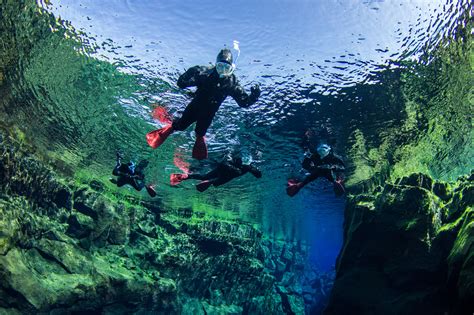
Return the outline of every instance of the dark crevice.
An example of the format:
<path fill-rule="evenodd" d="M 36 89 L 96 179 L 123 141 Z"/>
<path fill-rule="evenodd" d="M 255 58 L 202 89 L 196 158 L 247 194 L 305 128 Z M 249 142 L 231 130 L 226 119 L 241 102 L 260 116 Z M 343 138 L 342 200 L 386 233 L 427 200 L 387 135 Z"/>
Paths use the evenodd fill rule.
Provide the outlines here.
<path fill-rule="evenodd" d="M 22 293 L 12 288 L 8 287 L 0 287 L 0 306 L 3 307 L 14 308 L 19 310 L 23 313 L 34 314 L 35 307 L 28 301 Z"/>
<path fill-rule="evenodd" d="M 68 274 L 72 274 L 72 272 L 60 261 L 53 256 L 45 252 L 37 247 L 32 247 L 38 251 L 38 252 L 44 259 L 55 262 L 56 263 L 65 270 Z"/>

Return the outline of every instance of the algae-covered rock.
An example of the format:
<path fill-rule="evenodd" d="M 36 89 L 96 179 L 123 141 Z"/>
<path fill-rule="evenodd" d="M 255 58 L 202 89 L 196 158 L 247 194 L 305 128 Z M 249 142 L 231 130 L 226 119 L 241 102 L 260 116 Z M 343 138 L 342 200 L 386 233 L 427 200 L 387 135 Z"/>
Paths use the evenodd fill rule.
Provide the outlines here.
<path fill-rule="evenodd" d="M 21 207 L 21 204 L 15 204 L 8 202 L 8 200 L 0 200 L 0 255 L 4 255 L 13 247 L 14 247 L 20 236 L 20 223 L 18 222 L 16 214 L 19 210 L 17 207 Z"/>
<path fill-rule="evenodd" d="M 466 302 L 474 300 L 473 281 L 473 272 L 472 219 L 472 182 L 466 179 L 461 179 L 455 184 L 452 198 L 448 193 L 448 184 L 432 181 L 427 175 L 414 174 L 396 181 L 396 185 L 386 184 L 383 190 L 375 195 L 373 202 L 367 202 L 364 198 L 356 197 L 349 199 L 345 215 L 343 247 L 338 258 L 336 278 L 328 306 L 324 314 L 347 314 L 347 310 L 351 310 L 351 314 L 465 314 L 472 312 L 473 303 Z M 447 207 L 451 212 L 451 216 L 445 217 L 444 212 Z M 447 204 L 443 204 L 447 200 L 451 201 Z"/>
<path fill-rule="evenodd" d="M 458 313 L 462 313 L 464 310 L 473 309 L 472 303 L 474 295 L 474 208 L 469 207 L 465 212 L 462 218 L 462 226 L 458 234 L 452 250 L 448 258 L 448 272 L 449 282 L 452 286 L 454 290 L 453 298 L 454 302 L 453 308 Z"/>
<path fill-rule="evenodd" d="M 78 211 L 70 216 L 67 222 L 68 224 L 68 228 L 67 233 L 79 239 L 90 235 L 94 228 L 94 220 L 90 217 L 83 214 Z"/>
<path fill-rule="evenodd" d="M 2 161 L 9 159 L 9 164 L 0 164 L 0 175 L 7 181 L 0 184 L 0 292 L 0 312 L 59 314 L 69 313 L 138 314 L 303 314 L 305 307 L 316 303 L 314 299 L 304 304 L 302 285 L 309 287 L 319 275 L 311 271 L 305 263 L 308 248 L 292 242 L 263 239 L 261 232 L 248 224 L 215 220 L 194 220 L 187 213 L 183 218 L 159 213 L 160 207 L 155 204 L 109 195 L 105 186 L 96 181 L 77 187 L 73 182 L 66 187 L 52 171 L 45 168 L 30 155 L 12 149 L 0 157 Z M 20 165 L 23 173 L 12 176 Z M 31 179 L 33 175 L 38 175 L 38 179 Z"/>

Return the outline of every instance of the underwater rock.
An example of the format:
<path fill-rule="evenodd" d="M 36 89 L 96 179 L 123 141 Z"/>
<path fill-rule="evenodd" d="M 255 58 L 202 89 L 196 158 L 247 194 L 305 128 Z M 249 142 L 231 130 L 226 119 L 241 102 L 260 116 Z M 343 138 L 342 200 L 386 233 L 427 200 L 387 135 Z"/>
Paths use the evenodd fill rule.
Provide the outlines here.
<path fill-rule="evenodd" d="M 99 183 L 92 182 L 92 187 L 83 184 L 79 188 L 74 184 L 64 185 L 55 173 L 47 169 L 32 156 L 18 150 L 10 143 L 4 143 L 7 156 L 0 154 L 0 161 L 9 161 L 0 165 L 0 175 L 8 181 L 0 184 L 0 312 L 19 313 L 100 313 L 108 314 L 127 313 L 178 314 L 303 314 L 319 301 L 316 296 L 305 304 L 302 286 L 310 287 L 319 275 L 304 263 L 309 249 L 300 244 L 263 238 L 261 231 L 243 223 L 167 215 L 158 205 L 131 198 L 120 198 L 111 194 Z M 18 165 L 22 165 L 22 174 L 16 174 Z M 40 174 L 40 178 L 32 179 L 32 174 Z M 22 187 L 28 187 L 25 194 Z"/>
<path fill-rule="evenodd" d="M 421 187 L 428 190 L 431 190 L 433 185 L 433 180 L 427 175 L 420 173 L 414 173 L 408 176 L 404 177 L 403 177 L 395 181 L 395 185 Z"/>
<path fill-rule="evenodd" d="M 67 222 L 69 226 L 67 232 L 70 235 L 79 239 L 90 235 L 94 228 L 94 222 L 92 218 L 81 213 L 77 211 L 77 213 L 71 215 Z"/>
<path fill-rule="evenodd" d="M 414 174 L 396 181 L 396 185 L 386 184 L 382 192 L 374 194 L 371 198 L 356 196 L 349 199 L 345 211 L 344 242 L 337 261 L 336 278 L 327 309 L 324 314 L 347 314 L 348 309 L 353 314 L 464 314 L 472 312 L 473 305 L 466 302 L 474 300 L 473 276 L 474 272 L 472 237 L 474 224 L 472 214 L 473 199 L 464 195 L 472 196 L 473 182 L 466 179 L 458 181 L 450 202 L 445 204 L 438 197 L 440 184 L 434 183 L 427 175 Z M 444 212 L 457 213 L 457 216 L 445 217 Z"/>
<path fill-rule="evenodd" d="M 444 201 L 449 201 L 447 200 L 451 199 L 452 195 L 449 191 L 449 185 L 446 183 L 439 182 L 435 182 L 435 183 L 433 186 L 433 193 L 437 196 Z"/>

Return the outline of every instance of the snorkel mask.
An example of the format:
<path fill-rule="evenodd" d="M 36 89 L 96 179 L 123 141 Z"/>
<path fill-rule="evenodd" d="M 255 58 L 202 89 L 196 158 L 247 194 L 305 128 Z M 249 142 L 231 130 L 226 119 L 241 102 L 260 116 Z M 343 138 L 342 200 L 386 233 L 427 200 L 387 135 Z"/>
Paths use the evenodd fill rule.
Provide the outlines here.
<path fill-rule="evenodd" d="M 325 158 L 330 152 L 331 148 L 329 145 L 325 144 L 322 144 L 317 147 L 317 150 L 316 150 L 321 159 Z"/>
<path fill-rule="evenodd" d="M 234 66 L 230 64 L 223 62 L 217 62 L 216 65 L 216 70 L 219 75 L 220 78 L 226 77 L 231 76 L 234 70 Z"/>
<path fill-rule="evenodd" d="M 231 50 L 227 48 L 223 48 L 219 53 L 216 59 L 216 70 L 219 75 L 220 78 L 228 77 L 231 76 L 234 71 L 236 67 L 236 65 L 233 61 L 233 56 Z M 237 52 L 237 57 L 236 61 L 237 61 L 240 54 L 239 43 L 236 41 L 233 42 L 233 47 Z"/>

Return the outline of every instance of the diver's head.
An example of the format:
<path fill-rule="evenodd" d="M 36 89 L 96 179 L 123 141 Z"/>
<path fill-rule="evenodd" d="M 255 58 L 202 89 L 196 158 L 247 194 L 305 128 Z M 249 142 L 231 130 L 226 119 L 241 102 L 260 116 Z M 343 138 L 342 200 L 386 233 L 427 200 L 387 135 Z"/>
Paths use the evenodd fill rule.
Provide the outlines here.
<path fill-rule="evenodd" d="M 329 145 L 325 144 L 322 144 L 317 147 L 317 150 L 316 150 L 321 159 L 325 158 L 330 152 L 331 151 L 331 147 Z"/>
<path fill-rule="evenodd" d="M 235 164 L 237 165 L 241 165 L 243 164 L 242 159 L 240 156 L 236 156 L 238 157 L 234 157 L 234 159 L 233 159 Z"/>
<path fill-rule="evenodd" d="M 235 68 L 235 66 L 233 63 L 233 58 L 232 53 L 229 49 L 225 48 L 221 50 L 217 56 L 216 61 L 216 70 L 220 77 L 226 77 L 231 76 Z"/>

